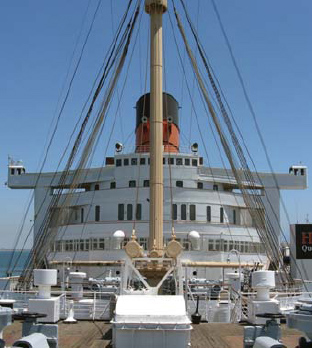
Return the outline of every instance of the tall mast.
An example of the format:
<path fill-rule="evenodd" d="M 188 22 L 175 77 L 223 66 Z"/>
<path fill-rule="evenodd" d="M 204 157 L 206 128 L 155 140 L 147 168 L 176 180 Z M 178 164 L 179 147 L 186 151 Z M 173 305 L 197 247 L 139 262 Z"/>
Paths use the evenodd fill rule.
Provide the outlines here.
<path fill-rule="evenodd" d="M 150 130 L 150 218 L 149 245 L 150 255 L 154 257 L 161 257 L 163 253 L 163 99 L 162 76 L 162 15 L 167 9 L 167 0 L 145 0 L 145 10 L 150 16 L 150 32 L 151 36 L 150 43 Z"/>

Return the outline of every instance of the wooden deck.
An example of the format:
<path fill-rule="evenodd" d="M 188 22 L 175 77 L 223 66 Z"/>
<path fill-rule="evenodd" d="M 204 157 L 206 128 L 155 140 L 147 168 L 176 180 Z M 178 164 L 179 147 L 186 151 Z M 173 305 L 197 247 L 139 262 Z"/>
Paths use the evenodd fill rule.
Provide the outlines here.
<path fill-rule="evenodd" d="M 93 348 L 100 348 L 111 347 L 111 324 L 98 321 L 95 322 L 81 321 L 76 324 L 69 324 L 59 323 L 59 348 L 80 348 L 84 347 Z M 238 324 L 203 323 L 199 325 L 193 325 L 192 336 L 192 348 L 243 348 L 243 326 Z M 16 322 L 4 330 L 4 336 L 7 346 L 11 346 L 15 340 L 21 337 L 21 322 Z M 283 342 L 288 348 L 292 348 L 296 346 L 298 342 L 298 338 L 303 335 L 298 330 L 287 329 L 284 325 L 282 328 L 283 338 Z"/>

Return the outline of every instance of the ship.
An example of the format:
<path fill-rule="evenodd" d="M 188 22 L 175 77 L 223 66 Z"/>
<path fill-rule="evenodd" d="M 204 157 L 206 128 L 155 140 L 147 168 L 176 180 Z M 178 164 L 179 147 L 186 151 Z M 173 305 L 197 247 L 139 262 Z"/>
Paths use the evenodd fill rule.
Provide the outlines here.
<path fill-rule="evenodd" d="M 162 17 L 168 8 L 167 0 L 146 0 L 144 6 L 151 19 L 151 59 L 150 92 L 139 96 L 136 103 L 136 115 L 134 151 L 128 151 L 120 141 L 115 144 L 114 156 L 106 157 L 104 167 L 87 168 L 87 163 L 101 126 L 114 87 L 126 57 L 121 55 L 101 108 L 76 169 L 72 169 L 73 157 L 69 158 L 65 170 L 51 173 L 28 173 L 22 162 L 10 159 L 8 167 L 8 186 L 13 189 L 34 189 L 34 245 L 25 270 L 19 279 L 19 291 L 32 282 L 39 287 L 39 298 L 29 300 L 29 308 L 42 309 L 47 302 L 54 306 L 59 299 L 50 295 L 50 285 L 61 284 L 63 292 L 71 281 L 71 297 L 81 306 L 90 299 L 83 299 L 83 286 L 89 286 L 101 295 L 112 292 L 108 304 L 116 297 L 115 310 L 112 322 L 114 348 L 127 347 L 131 344 L 142 348 L 148 338 L 157 343 L 153 346 L 171 347 L 175 341 L 177 348 L 190 346 L 191 323 L 186 309 L 188 301 L 194 302 L 193 294 L 197 293 L 197 309 L 191 320 L 198 319 L 199 300 L 217 301 L 215 312 L 229 322 L 231 310 L 237 310 L 235 321 L 242 319 L 242 283 L 248 282 L 252 273 L 252 287 L 258 291 L 248 305 L 249 319 L 255 324 L 259 323 L 259 303 L 274 316 L 280 309 L 276 300 L 270 298 L 269 289 L 275 288 L 275 271 L 278 275 L 281 287 L 291 278 L 281 259 L 280 190 L 306 189 L 307 185 L 307 166 L 293 164 L 286 173 L 253 172 L 249 168 L 234 134 L 230 134 L 242 166 L 238 167 L 211 102 L 190 48 L 184 36 L 183 28 L 175 9 L 176 19 L 203 96 L 206 102 L 231 168 L 217 168 L 206 165 L 197 142 L 185 151 L 180 145 L 179 101 L 171 94 L 162 90 Z M 207 72 L 217 98 L 221 112 L 230 131 L 233 130 L 217 87 L 207 65 Z M 139 11 L 139 5 L 128 26 L 124 50 L 125 56 Z M 222 301 L 222 292 L 227 281 L 234 292 L 229 291 L 227 301 Z M 75 146 L 71 154 L 75 154 Z"/>

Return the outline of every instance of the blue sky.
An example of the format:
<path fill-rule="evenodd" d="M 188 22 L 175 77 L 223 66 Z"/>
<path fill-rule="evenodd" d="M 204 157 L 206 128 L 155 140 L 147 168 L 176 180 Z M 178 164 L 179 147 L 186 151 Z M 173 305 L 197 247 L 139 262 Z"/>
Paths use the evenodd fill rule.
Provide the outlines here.
<path fill-rule="evenodd" d="M 1 247 L 9 248 L 13 245 L 30 193 L 26 191 L 8 189 L 4 184 L 7 179 L 7 155 L 23 160 L 28 172 L 34 172 L 38 169 L 58 111 L 69 81 L 67 74 L 71 75 L 97 4 L 96 0 L 56 0 L 52 2 L 36 0 L 3 0 L 0 4 L 0 113 L 1 117 L 0 140 L 0 221 Z M 312 168 L 311 143 L 312 115 L 311 87 L 312 79 L 311 62 L 312 2 L 308 0 L 274 0 L 250 1 L 217 0 L 218 8 L 247 88 L 261 128 L 275 172 L 287 172 L 290 165 L 300 163 Z M 269 171 L 268 166 L 223 37 L 210 0 L 188 0 L 187 4 L 192 19 L 197 27 L 203 44 L 259 171 Z M 126 0 L 102 0 L 92 31 L 67 103 L 61 118 L 59 127 L 45 167 L 45 171 L 53 171 L 64 148 L 112 38 L 112 34 L 126 6 Z M 116 95 L 110 110 L 107 125 L 93 159 L 93 165 L 100 165 L 105 154 L 113 154 L 113 143 L 121 141 L 131 148 L 135 121 L 135 102 L 145 90 L 145 71 L 147 56 L 148 17 L 143 13 L 129 71 L 122 74 L 117 94 L 122 95 L 120 107 L 117 111 Z M 165 84 L 166 90 L 175 96 L 181 107 L 180 117 L 184 143 L 198 141 L 203 149 L 176 50 L 169 19 L 167 14 L 164 18 Z M 308 213 L 312 221 L 311 202 L 311 189 L 303 191 L 284 192 L 283 196 L 292 222 L 304 222 Z M 194 87 L 194 102 L 199 106 L 199 121 L 212 164 L 220 166 L 220 160 L 197 91 Z M 193 79 L 190 68 L 185 59 L 187 80 L 193 92 Z M 26 218 L 25 235 L 31 224 L 32 214 Z M 287 230 L 287 221 L 282 218 L 283 228 Z M 71 58 L 78 39 L 78 44 L 71 64 Z M 115 116 L 117 125 L 112 129 Z M 113 137 L 108 143 L 110 131 Z M 124 91 L 122 84 L 126 80 Z"/>

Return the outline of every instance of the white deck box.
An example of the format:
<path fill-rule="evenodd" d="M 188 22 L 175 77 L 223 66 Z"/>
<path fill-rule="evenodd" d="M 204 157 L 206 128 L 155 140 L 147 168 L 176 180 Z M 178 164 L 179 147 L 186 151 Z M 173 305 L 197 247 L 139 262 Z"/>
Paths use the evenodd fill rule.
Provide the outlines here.
<path fill-rule="evenodd" d="M 115 317 L 113 321 L 113 346 L 116 348 L 127 348 L 131 347 L 142 348 L 157 348 L 161 347 L 166 348 L 185 348 L 190 347 L 190 338 L 191 323 L 187 315 L 183 296 L 178 295 L 174 296 L 152 295 L 122 295 L 117 298 Z"/>
<path fill-rule="evenodd" d="M 58 297 L 51 297 L 53 298 L 45 299 L 29 299 L 29 311 L 32 312 L 36 312 L 41 314 L 47 314 L 47 316 L 43 318 L 38 318 L 37 320 L 38 322 L 55 323 L 59 321 L 60 319 L 60 298 Z"/>

